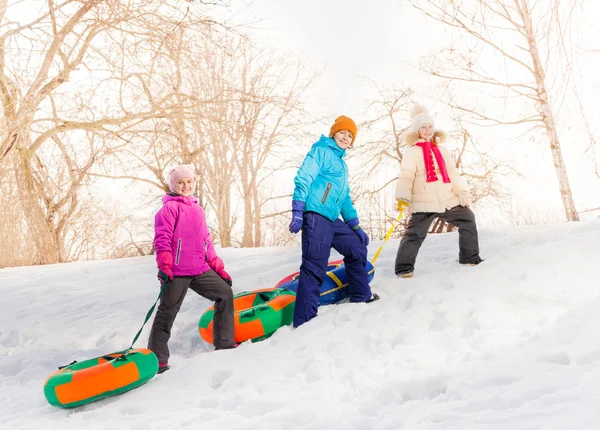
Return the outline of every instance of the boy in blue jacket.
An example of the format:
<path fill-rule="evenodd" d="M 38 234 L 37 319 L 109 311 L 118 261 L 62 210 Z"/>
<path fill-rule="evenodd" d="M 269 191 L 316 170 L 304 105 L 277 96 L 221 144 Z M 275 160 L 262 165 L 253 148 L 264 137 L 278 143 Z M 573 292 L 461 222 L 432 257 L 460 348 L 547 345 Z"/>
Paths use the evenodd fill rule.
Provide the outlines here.
<path fill-rule="evenodd" d="M 289 227 L 290 232 L 296 233 L 302 229 L 302 256 L 293 323 L 295 328 L 316 317 L 319 304 L 320 291 L 326 273 L 330 251 L 332 247 L 344 256 L 344 263 L 348 281 L 348 295 L 351 302 L 371 302 L 380 298 L 377 294 L 372 294 L 368 281 L 368 274 L 366 269 L 368 236 L 360 227 L 357 212 L 351 200 L 348 179 L 348 169 L 344 159 L 347 148 L 351 148 L 357 133 L 357 127 L 353 120 L 345 116 L 339 116 L 330 129 L 329 137 L 322 135 L 319 141 L 314 144 L 304 160 L 295 178 L 295 186 L 292 205 L 292 220 Z M 340 213 L 344 221 L 339 219 Z"/>

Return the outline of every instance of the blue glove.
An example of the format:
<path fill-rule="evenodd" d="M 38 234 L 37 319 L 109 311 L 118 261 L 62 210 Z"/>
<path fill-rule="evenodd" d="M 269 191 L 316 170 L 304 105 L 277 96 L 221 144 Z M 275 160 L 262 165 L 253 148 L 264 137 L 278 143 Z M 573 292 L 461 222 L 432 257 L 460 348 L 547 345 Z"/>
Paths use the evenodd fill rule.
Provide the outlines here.
<path fill-rule="evenodd" d="M 346 223 L 358 236 L 362 244 L 363 244 L 368 247 L 369 242 L 369 238 L 367 234 L 360 228 L 359 223 L 359 219 L 357 218 L 353 218 L 353 219 L 346 221 Z"/>
<path fill-rule="evenodd" d="M 296 200 L 292 201 L 292 219 L 289 226 L 289 231 L 294 234 L 300 231 L 302 227 L 303 223 L 303 214 L 305 206 L 305 202 Z"/>

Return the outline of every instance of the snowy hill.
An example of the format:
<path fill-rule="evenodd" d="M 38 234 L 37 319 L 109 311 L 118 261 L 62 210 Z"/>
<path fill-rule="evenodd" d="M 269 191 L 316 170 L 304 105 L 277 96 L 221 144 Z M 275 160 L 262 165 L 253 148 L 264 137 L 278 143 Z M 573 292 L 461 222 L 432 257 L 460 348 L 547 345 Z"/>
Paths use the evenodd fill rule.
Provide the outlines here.
<path fill-rule="evenodd" d="M 389 241 L 377 263 L 373 289 L 383 297 L 379 302 L 322 307 L 318 318 L 296 330 L 284 326 L 269 340 L 213 353 L 197 334 L 197 320 L 210 303 L 190 291 L 173 328 L 171 370 L 136 390 L 72 410 L 56 409 L 47 404 L 42 392 L 44 380 L 60 365 L 127 348 L 158 292 L 153 257 L 0 270 L 0 429 L 164 429 L 194 428 L 223 429 L 599 429 L 600 421 L 600 221 L 584 223 L 483 231 L 480 235 L 483 265 L 465 268 L 457 263 L 457 234 L 428 236 L 418 259 L 415 278 L 398 280 L 392 272 L 398 241 Z M 220 250 L 237 292 L 270 286 L 299 267 L 300 249 Z M 149 331 L 147 326 L 136 346 L 145 346 Z M 370 245 L 372 256 L 380 242 Z"/>

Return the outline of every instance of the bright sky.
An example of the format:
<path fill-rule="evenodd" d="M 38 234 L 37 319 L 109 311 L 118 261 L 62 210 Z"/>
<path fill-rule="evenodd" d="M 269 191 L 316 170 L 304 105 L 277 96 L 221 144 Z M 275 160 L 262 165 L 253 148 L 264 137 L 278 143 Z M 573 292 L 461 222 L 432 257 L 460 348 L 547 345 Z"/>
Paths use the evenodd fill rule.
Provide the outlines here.
<path fill-rule="evenodd" d="M 359 121 L 366 119 L 364 115 L 368 100 L 374 93 L 364 77 L 384 86 L 411 87 L 416 91 L 416 100 L 426 105 L 436 117 L 436 126 L 448 130 L 452 125 L 446 106 L 438 101 L 437 82 L 416 68 L 421 56 L 447 43 L 451 37 L 445 29 L 424 17 L 405 0 L 372 0 L 367 3 L 363 0 L 306 0 L 300 3 L 276 0 L 255 0 L 237 18 L 244 20 L 251 16 L 262 21 L 255 25 L 258 43 L 274 47 L 301 61 L 311 69 L 324 71 L 310 91 L 311 100 L 308 105 L 316 116 L 348 115 Z M 544 143 L 532 144 L 528 137 L 515 137 L 519 133 L 513 129 L 494 128 L 486 130 L 476 130 L 481 140 L 496 148 L 498 156 L 505 160 L 514 160 L 524 177 L 513 179 L 509 187 L 514 190 L 516 204 L 533 208 L 534 211 L 553 212 L 561 219 L 563 212 L 550 152 Z M 562 110 L 559 119 L 562 143 L 567 169 L 577 208 L 583 210 L 600 206 L 600 180 L 594 173 L 591 155 L 583 153 L 587 145 L 587 137 L 581 131 L 584 127 L 578 106 L 571 99 Z M 585 73 L 580 80 L 580 93 L 586 115 L 592 130 L 597 130 L 600 125 L 600 112 L 597 102 L 600 84 L 597 72 L 600 68 L 600 46 L 597 42 L 600 30 L 592 28 L 589 23 L 582 22 L 580 46 L 588 50 L 598 49 L 598 52 L 582 52 L 576 60 Z M 587 16 L 599 16 L 600 4 L 597 0 L 584 0 Z M 328 130 L 330 124 L 323 124 L 314 131 L 316 141 L 319 134 Z M 280 181 L 284 192 L 291 192 L 293 181 Z M 464 91 L 475 98 L 479 95 L 468 88 Z M 306 148 L 297 148 L 305 153 L 313 142 L 306 142 Z M 29 7 L 19 7 L 20 13 L 25 14 Z M 362 137 L 359 131 L 357 145 Z M 388 172 L 392 178 L 397 172 Z M 600 159 L 600 149 L 595 151 Z"/>
<path fill-rule="evenodd" d="M 429 36 L 419 44 L 402 42 L 411 29 L 426 26 L 423 18 L 401 3 L 382 0 L 371 0 L 367 8 L 363 1 L 330 0 L 326 1 L 312 0 L 301 2 L 279 2 L 275 0 L 255 0 L 252 7 L 256 17 L 264 20 L 259 25 L 265 29 L 261 34 L 280 49 L 305 61 L 307 65 L 324 70 L 324 75 L 316 90 L 328 101 L 322 110 L 330 109 L 358 117 L 363 113 L 365 106 L 364 100 L 370 94 L 365 83 L 359 84 L 361 77 L 398 84 L 414 84 L 416 71 L 407 63 L 412 60 L 418 61 L 420 53 L 432 47 L 433 38 Z"/>
<path fill-rule="evenodd" d="M 263 20 L 257 33 L 264 41 L 304 61 L 307 66 L 324 70 L 322 77 L 312 91 L 317 97 L 313 103 L 315 113 L 334 116 L 343 113 L 363 121 L 367 100 L 373 93 L 363 77 L 384 85 L 411 86 L 416 90 L 418 101 L 427 105 L 436 116 L 436 124 L 443 129 L 450 129 L 451 123 L 444 103 L 433 101 L 441 95 L 436 93 L 436 81 L 416 68 L 421 56 L 447 43 L 450 36 L 445 29 L 424 17 L 405 1 L 373 0 L 367 3 L 360 0 L 308 0 L 301 2 L 283 2 L 275 0 L 255 0 L 249 9 L 254 16 Z M 512 186 L 519 203 L 536 211 L 553 211 L 561 217 L 563 213 L 550 151 L 544 143 L 531 143 L 528 137 L 515 138 L 516 130 L 493 128 L 486 130 L 476 130 L 483 140 L 497 147 L 499 156 L 508 160 L 516 159 L 524 179 L 515 178 Z M 571 95 L 558 118 L 561 127 L 561 139 L 569 177 L 578 210 L 600 207 L 600 179 L 594 174 L 592 157 L 583 153 L 587 146 L 588 138 L 581 132 L 584 128 L 579 108 Z M 586 70 L 580 80 L 580 92 L 587 118 L 593 131 L 600 125 L 600 113 L 597 106 L 599 80 L 595 71 L 600 64 L 600 53 L 585 52 L 575 59 Z M 598 31 L 590 28 L 589 23 L 581 22 L 582 34 L 579 44 L 587 49 L 600 48 L 596 43 Z M 586 15 L 591 16 L 600 11 L 599 3 L 586 1 Z M 466 88 L 476 98 L 477 93 Z"/>

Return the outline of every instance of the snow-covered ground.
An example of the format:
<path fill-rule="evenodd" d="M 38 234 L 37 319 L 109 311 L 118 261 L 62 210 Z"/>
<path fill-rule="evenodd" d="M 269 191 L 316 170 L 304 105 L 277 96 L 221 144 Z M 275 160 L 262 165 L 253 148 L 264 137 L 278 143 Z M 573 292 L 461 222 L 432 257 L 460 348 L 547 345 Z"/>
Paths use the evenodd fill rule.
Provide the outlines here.
<path fill-rule="evenodd" d="M 210 303 L 190 291 L 175 324 L 171 341 L 171 370 L 133 391 L 72 410 L 57 409 L 48 404 L 43 395 L 43 382 L 58 366 L 127 348 L 158 292 L 153 257 L 0 270 L 0 428 L 5 429 L 244 429 L 600 429 L 600 221 L 554 226 L 523 227 L 510 230 L 484 230 L 480 235 L 483 265 L 465 268 L 457 263 L 457 234 L 429 236 L 420 252 L 415 279 L 396 279 L 392 269 L 398 241 L 389 241 L 376 265 L 377 270 L 372 286 L 383 298 L 374 304 L 346 304 L 322 307 L 318 318 L 296 330 L 284 326 L 269 340 L 215 353 L 199 338 L 197 320 Z M 225 249 L 219 252 L 233 276 L 235 292 L 270 286 L 299 267 L 300 249 Z M 147 326 L 136 346 L 145 346 L 149 330 Z M 380 243 L 374 242 L 369 249 L 372 256 Z"/>

